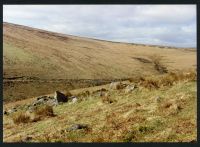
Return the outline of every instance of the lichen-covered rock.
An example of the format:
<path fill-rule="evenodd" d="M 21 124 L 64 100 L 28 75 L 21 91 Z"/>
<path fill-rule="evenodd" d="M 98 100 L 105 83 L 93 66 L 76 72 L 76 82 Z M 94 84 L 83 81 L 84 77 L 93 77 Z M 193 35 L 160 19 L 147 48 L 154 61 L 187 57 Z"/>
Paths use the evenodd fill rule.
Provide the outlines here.
<path fill-rule="evenodd" d="M 32 105 L 34 106 L 38 106 L 39 105 L 44 104 L 44 100 L 42 99 L 38 99 L 40 100 L 34 101 Z"/>
<path fill-rule="evenodd" d="M 58 103 L 57 99 L 51 99 L 47 101 L 46 104 L 50 106 L 57 106 L 58 104 Z"/>

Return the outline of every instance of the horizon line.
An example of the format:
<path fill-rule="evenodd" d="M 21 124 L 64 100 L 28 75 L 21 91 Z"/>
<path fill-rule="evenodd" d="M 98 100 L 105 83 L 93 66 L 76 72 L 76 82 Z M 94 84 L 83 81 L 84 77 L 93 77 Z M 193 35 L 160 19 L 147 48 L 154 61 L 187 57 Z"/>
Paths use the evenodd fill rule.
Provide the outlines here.
<path fill-rule="evenodd" d="M 154 47 L 164 47 L 168 48 L 183 49 L 197 49 L 197 47 L 183 47 L 171 46 L 167 45 L 151 44 L 138 43 L 132 42 L 123 42 L 117 41 L 107 40 L 96 38 L 84 36 L 79 36 L 71 34 L 67 34 L 59 32 L 51 31 L 52 30 L 47 30 L 43 29 L 30 26 L 26 25 L 19 24 L 11 22 L 7 22 L 3 21 L 3 24 L 7 24 L 5 23 L 18 26 L 23 27 L 27 27 L 33 29 L 44 31 L 50 32 L 52 33 L 56 33 L 58 34 L 71 36 L 76 37 L 89 39 L 93 40 L 102 41 L 116 43 L 128 44 L 133 45 L 149 46 Z"/>

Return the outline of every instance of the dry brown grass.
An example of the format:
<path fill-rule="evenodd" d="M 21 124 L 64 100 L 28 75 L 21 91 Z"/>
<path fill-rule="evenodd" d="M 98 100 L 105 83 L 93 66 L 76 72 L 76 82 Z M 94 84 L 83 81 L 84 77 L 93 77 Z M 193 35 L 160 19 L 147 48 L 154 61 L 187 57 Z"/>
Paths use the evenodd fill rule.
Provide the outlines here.
<path fill-rule="evenodd" d="M 184 83 L 186 82 L 181 82 L 170 87 L 163 90 L 157 89 L 150 91 L 143 88 L 137 90 L 133 93 L 126 95 L 118 91 L 110 91 L 111 98 L 115 98 L 117 102 L 113 104 L 102 104 L 99 95 L 75 105 L 70 105 L 66 104 L 55 107 L 55 111 L 58 117 L 54 118 L 43 119 L 39 122 L 33 123 L 24 127 L 23 130 L 28 133 L 43 129 L 41 133 L 33 133 L 33 141 L 40 142 L 151 142 L 188 141 L 196 139 L 195 132 L 196 123 L 195 118 L 195 114 L 196 106 L 194 106 L 195 94 L 195 82 Z M 92 128 L 90 132 L 82 130 L 66 131 L 66 127 L 70 126 L 71 123 L 86 123 Z M 162 100 L 158 103 L 152 103 L 152 98 L 156 95 L 161 96 Z M 4 131 L 6 135 L 15 130 L 11 128 Z M 17 132 L 13 137 L 15 137 L 20 134 L 24 136 L 21 132 Z M 13 139 L 10 137 L 4 137 L 6 141 Z M 73 111 L 73 115 L 70 116 L 65 114 L 69 114 Z M 157 106 L 154 112 L 152 111 L 155 105 Z M 55 126 L 55 130 L 51 129 Z"/>
<path fill-rule="evenodd" d="M 48 116 L 52 117 L 55 116 L 53 109 L 53 107 L 48 105 L 44 105 L 46 106 L 42 106 L 37 108 L 36 109 L 34 112 L 36 116 L 44 117 Z"/>
<path fill-rule="evenodd" d="M 72 92 L 68 91 L 64 93 L 65 95 L 65 96 L 69 97 L 73 95 L 70 93 Z"/>
<path fill-rule="evenodd" d="M 189 82 L 192 81 L 196 81 L 196 77 L 197 77 L 196 71 L 192 70 L 187 71 L 183 72 L 184 71 L 171 72 L 168 74 L 162 77 L 161 77 L 160 81 L 160 85 L 166 86 L 170 86 L 177 82 L 181 81 L 185 81 Z"/>
<path fill-rule="evenodd" d="M 159 83 L 159 81 L 155 79 L 145 79 L 145 80 L 140 82 L 139 84 L 146 88 L 151 89 L 156 89 L 160 88 Z"/>
<path fill-rule="evenodd" d="M 124 88 L 125 87 L 120 81 L 120 83 L 116 85 L 116 90 L 119 90 Z"/>
<path fill-rule="evenodd" d="M 160 107 L 159 110 L 161 114 L 162 112 L 164 116 L 164 114 L 167 115 L 175 115 L 179 113 L 183 108 L 179 102 L 175 102 L 174 100 L 174 102 L 168 101 L 164 102 L 163 103 Z"/>
<path fill-rule="evenodd" d="M 170 108 L 168 107 L 172 106 L 172 102 L 168 102 L 164 103 L 162 107 L 165 108 Z"/>
<path fill-rule="evenodd" d="M 132 83 L 138 83 L 143 80 L 145 79 L 141 76 L 139 75 L 137 75 L 134 77 L 127 78 L 128 81 Z"/>
<path fill-rule="evenodd" d="M 78 97 L 86 97 L 90 96 L 90 91 L 86 90 L 84 91 L 83 91 L 77 94 L 74 94 Z"/>
<path fill-rule="evenodd" d="M 140 79 L 139 85 L 140 85 L 146 88 L 151 89 L 157 89 L 161 87 L 171 86 L 178 82 L 183 81 L 189 82 L 192 81 L 196 81 L 196 77 L 197 77 L 196 71 L 192 70 L 188 70 L 190 71 L 182 72 L 184 71 L 170 72 L 164 75 L 160 76 L 155 76 L 146 78 L 142 77 Z"/>
<path fill-rule="evenodd" d="M 17 124 L 23 123 L 36 122 L 42 120 L 42 118 L 47 117 L 51 117 L 55 116 L 52 106 L 44 105 L 46 106 L 42 106 L 38 107 L 35 109 L 33 114 L 27 113 L 24 111 L 20 111 L 15 113 L 11 116 L 14 123 Z"/>
<path fill-rule="evenodd" d="M 12 115 L 12 119 L 15 124 L 26 123 L 30 122 L 30 116 L 26 114 L 25 113 L 20 111 L 21 112 L 17 112 Z"/>
<path fill-rule="evenodd" d="M 109 104 L 114 102 L 118 102 L 114 99 L 110 97 L 112 96 L 108 93 L 103 93 L 101 97 L 102 102 L 104 103 L 108 103 Z"/>

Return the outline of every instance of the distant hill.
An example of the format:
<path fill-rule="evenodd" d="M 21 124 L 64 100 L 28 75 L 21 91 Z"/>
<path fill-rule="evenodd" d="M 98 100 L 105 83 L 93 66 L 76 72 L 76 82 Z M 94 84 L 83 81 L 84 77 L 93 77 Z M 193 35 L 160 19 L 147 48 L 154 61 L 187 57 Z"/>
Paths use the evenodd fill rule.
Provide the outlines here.
<path fill-rule="evenodd" d="M 20 99 L 24 99 L 40 95 L 51 93 L 57 90 L 70 90 L 78 88 L 82 88 L 91 86 L 95 86 L 108 83 L 116 79 L 122 79 L 131 78 L 135 76 L 162 74 L 163 72 L 181 69 L 196 68 L 196 50 L 192 49 L 181 49 L 159 46 L 152 46 L 135 44 L 106 41 L 61 34 L 28 27 L 9 23 L 3 23 L 3 88 L 3 97 L 4 101 L 11 101 Z"/>
<path fill-rule="evenodd" d="M 133 44 L 112 42 L 73 36 L 56 33 L 28 27 L 9 23 L 3 23 L 3 62 L 4 78 L 11 78 L 20 77 L 48 79 L 85 79 L 118 78 L 130 77 L 142 73 L 149 73 L 156 74 L 157 72 L 154 67 L 150 62 L 142 62 L 150 60 L 149 57 L 156 54 L 163 57 L 163 64 L 169 69 L 181 69 L 190 68 L 196 65 L 196 50 L 188 49 L 181 49 L 157 46 L 152 46 Z"/>

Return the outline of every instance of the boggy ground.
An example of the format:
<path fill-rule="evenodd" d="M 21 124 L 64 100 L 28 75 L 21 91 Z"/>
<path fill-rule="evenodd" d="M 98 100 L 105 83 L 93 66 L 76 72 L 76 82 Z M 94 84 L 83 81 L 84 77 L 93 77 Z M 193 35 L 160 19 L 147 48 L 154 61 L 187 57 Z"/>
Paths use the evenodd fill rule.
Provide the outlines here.
<path fill-rule="evenodd" d="M 53 107 L 54 116 L 45 117 L 35 122 L 30 122 L 18 124 L 14 124 L 11 116 L 4 115 L 3 120 L 3 142 L 19 142 L 23 141 L 28 142 L 192 142 L 197 141 L 197 84 L 193 74 L 187 73 L 185 74 L 167 74 L 166 76 L 142 78 L 136 83 L 130 79 L 131 80 L 124 83 L 136 85 L 138 86 L 131 92 L 125 94 L 124 89 L 113 90 L 109 89 L 109 85 L 105 85 L 101 86 L 75 90 L 70 92 L 74 94 L 80 93 L 87 90 L 91 92 L 89 96 L 81 96 L 77 103 L 73 103 L 69 102 Z M 111 103 L 103 102 L 101 97 L 93 91 L 104 88 L 108 90 L 109 95 L 108 99 L 113 101 Z M 88 129 L 79 129 L 72 131 L 67 130 L 74 124 L 84 124 L 88 125 Z M 32 101 L 31 99 L 26 101 L 26 103 Z M 14 106 L 14 104 L 9 106 Z"/>

